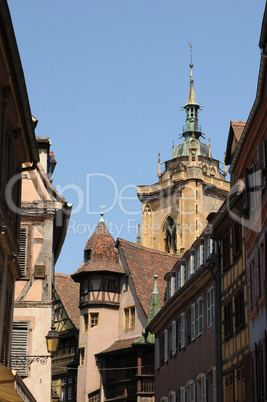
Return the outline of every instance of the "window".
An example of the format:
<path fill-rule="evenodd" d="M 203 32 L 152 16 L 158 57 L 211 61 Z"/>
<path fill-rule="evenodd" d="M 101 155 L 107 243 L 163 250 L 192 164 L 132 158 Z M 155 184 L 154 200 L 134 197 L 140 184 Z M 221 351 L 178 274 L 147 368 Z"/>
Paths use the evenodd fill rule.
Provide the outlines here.
<path fill-rule="evenodd" d="M 244 367 L 240 367 L 242 368 L 237 369 L 236 375 L 237 379 L 237 401 L 245 401 L 245 378 Z M 257 400 L 264 400 L 264 398 L 263 393 L 262 396 Z"/>
<path fill-rule="evenodd" d="M 80 365 L 84 365 L 85 357 L 85 348 L 83 347 L 81 348 L 80 349 Z"/>
<path fill-rule="evenodd" d="M 26 360 L 26 356 L 29 355 L 29 337 L 30 321 L 13 321 L 12 335 L 11 358 L 11 368 L 17 371 L 20 376 L 24 377 L 28 376 L 28 366 Z M 16 361 L 16 357 L 18 358 Z"/>
<path fill-rule="evenodd" d="M 181 271 L 180 269 L 176 271 L 176 290 L 178 291 L 181 287 Z"/>
<path fill-rule="evenodd" d="M 181 344 L 181 348 L 185 347 L 186 345 L 186 312 L 185 312 L 181 314 L 181 321 L 180 330 Z"/>
<path fill-rule="evenodd" d="M 22 274 L 22 275 L 24 278 L 27 274 L 27 257 L 28 237 L 28 227 L 22 227 L 24 226 L 20 227 L 20 242 L 19 246 L 20 250 L 18 256 L 18 260 Z"/>
<path fill-rule="evenodd" d="M 54 313 L 54 317 L 55 321 L 59 321 L 60 319 L 59 309 L 56 309 Z"/>
<path fill-rule="evenodd" d="M 68 400 L 72 400 L 72 386 L 69 386 L 68 389 Z"/>
<path fill-rule="evenodd" d="M 255 209 L 257 200 L 256 199 L 256 195 L 257 177 L 256 169 L 255 165 L 253 165 L 248 169 L 246 169 L 246 184 L 247 196 L 247 200 L 250 212 L 251 212 Z"/>
<path fill-rule="evenodd" d="M 64 386 L 67 382 L 67 380 L 65 376 L 63 379 L 62 377 L 62 383 Z"/>
<path fill-rule="evenodd" d="M 108 287 L 107 291 L 112 292 L 116 291 L 115 290 L 115 280 L 113 279 L 114 280 L 109 279 L 108 282 Z"/>
<path fill-rule="evenodd" d="M 165 238 L 164 237 L 165 243 L 165 251 L 168 253 L 174 253 L 177 251 L 176 244 L 176 226 L 173 219 L 170 217 L 168 217 L 164 225 L 164 229 L 163 227 Z"/>
<path fill-rule="evenodd" d="M 86 314 L 84 314 L 83 318 L 84 316 L 84 331 L 86 332 L 88 329 L 88 313 Z"/>
<path fill-rule="evenodd" d="M 88 263 L 90 260 L 91 250 L 85 250 L 84 253 L 84 263 Z"/>
<path fill-rule="evenodd" d="M 223 256 L 223 267 L 226 271 L 227 268 L 229 268 L 230 262 L 230 231 L 228 231 L 224 238 L 222 240 L 222 244 L 223 248 L 222 252 Z"/>
<path fill-rule="evenodd" d="M 124 309 L 124 330 L 126 331 L 135 327 L 135 307 L 133 306 L 134 307 L 129 307 Z"/>
<path fill-rule="evenodd" d="M 81 291 L 82 294 L 88 294 L 88 279 L 84 279 L 82 282 Z"/>
<path fill-rule="evenodd" d="M 232 336 L 233 327 L 232 320 L 232 301 L 229 301 L 228 303 L 224 305 L 224 335 L 225 339 L 227 339 Z"/>
<path fill-rule="evenodd" d="M 169 402 L 176 402 L 177 398 L 176 397 L 176 392 L 175 391 L 171 391 L 169 395 L 169 400 L 168 398 Z"/>
<path fill-rule="evenodd" d="M 62 401 L 66 401 L 66 388 L 62 388 Z"/>
<path fill-rule="evenodd" d="M 180 390 L 180 402 L 186 402 L 186 387 L 181 387 Z"/>
<path fill-rule="evenodd" d="M 206 402 L 206 375 L 204 374 L 200 374 L 197 378 L 197 401 L 202 402 Z"/>
<path fill-rule="evenodd" d="M 207 326 L 209 327 L 213 325 L 214 324 L 214 320 L 215 314 L 214 315 L 215 299 L 215 291 L 213 286 L 208 290 L 207 295 Z"/>
<path fill-rule="evenodd" d="M 243 289 L 234 297 L 235 311 L 235 330 L 236 332 L 240 330 L 244 325 L 245 321 L 244 300 L 244 291 Z"/>
<path fill-rule="evenodd" d="M 99 391 L 99 390 L 92 393 L 89 395 L 88 396 L 88 402 L 99 402 L 100 400 L 100 395 Z"/>
<path fill-rule="evenodd" d="M 92 328 L 98 325 L 99 323 L 99 313 L 90 313 L 90 327 Z"/>
<path fill-rule="evenodd" d="M 74 346 L 72 346 L 70 350 L 70 353 L 73 354 L 76 352 L 76 347 Z"/>
<path fill-rule="evenodd" d="M 214 367 L 213 370 L 212 374 L 213 376 L 213 400 L 216 401 L 216 367 Z"/>
<path fill-rule="evenodd" d="M 193 380 L 190 380 L 187 384 L 187 388 L 186 386 L 187 392 L 187 402 L 194 402 L 195 400 L 195 384 Z"/>
<path fill-rule="evenodd" d="M 258 166 L 260 177 L 260 181 L 259 186 L 260 184 L 260 189 L 263 189 L 266 184 L 266 178 L 267 158 L 267 140 L 265 139 L 258 145 L 257 154 L 257 158 Z M 265 174 L 264 176 L 264 172 L 265 170 Z"/>
<path fill-rule="evenodd" d="M 198 336 L 202 334 L 203 332 L 203 299 L 202 297 L 198 299 L 195 305 L 195 320 L 196 336 Z"/>
<path fill-rule="evenodd" d="M 72 384 L 73 382 L 73 381 L 72 377 L 69 377 L 68 380 L 69 384 Z"/>
<path fill-rule="evenodd" d="M 238 256 L 240 254 L 242 247 L 242 229 L 241 225 L 237 222 L 235 222 L 232 228 L 233 232 L 233 241 L 234 257 Z"/>
<path fill-rule="evenodd" d="M 233 374 L 230 374 L 225 376 L 225 400 L 228 402 L 233 402 L 234 400 L 234 387 Z"/>

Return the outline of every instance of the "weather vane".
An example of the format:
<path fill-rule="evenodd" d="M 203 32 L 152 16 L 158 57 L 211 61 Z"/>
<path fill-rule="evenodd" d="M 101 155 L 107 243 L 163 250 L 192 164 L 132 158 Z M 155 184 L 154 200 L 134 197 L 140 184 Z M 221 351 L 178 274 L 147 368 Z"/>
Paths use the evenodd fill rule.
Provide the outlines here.
<path fill-rule="evenodd" d="M 188 46 L 190 47 L 191 59 L 191 64 L 190 62 L 191 66 L 193 64 L 192 61 L 192 42 L 188 42 Z"/>
<path fill-rule="evenodd" d="M 101 217 L 100 221 L 103 221 L 103 216 L 104 214 L 103 209 L 106 208 L 106 205 L 101 205 L 100 207 L 101 211 L 100 215 Z"/>

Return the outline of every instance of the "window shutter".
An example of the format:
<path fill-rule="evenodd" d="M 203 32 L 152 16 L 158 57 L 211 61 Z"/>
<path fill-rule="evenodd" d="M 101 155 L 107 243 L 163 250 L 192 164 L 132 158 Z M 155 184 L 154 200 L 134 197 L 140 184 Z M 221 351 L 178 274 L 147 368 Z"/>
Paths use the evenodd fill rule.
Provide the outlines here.
<path fill-rule="evenodd" d="M 155 367 L 157 370 L 160 366 L 160 340 L 161 339 L 157 338 L 155 340 Z"/>
<path fill-rule="evenodd" d="M 204 261 L 204 245 L 202 244 L 201 243 L 199 251 L 200 255 L 200 266 L 203 265 Z"/>
<path fill-rule="evenodd" d="M 248 170 L 247 178 L 248 192 L 249 196 L 248 197 L 249 201 L 249 205 L 250 211 L 253 211 L 256 205 L 256 178 L 255 167 L 254 165 L 250 167 Z"/>
<path fill-rule="evenodd" d="M 198 315 L 199 313 L 198 322 L 199 327 L 198 330 L 198 334 L 201 334 L 203 331 L 203 299 L 201 298 L 198 303 Z"/>
<path fill-rule="evenodd" d="M 175 273 L 173 273 L 171 277 L 171 293 L 170 297 L 172 297 L 174 295 L 175 291 Z"/>
<path fill-rule="evenodd" d="M 29 341 L 29 321 L 14 321 L 13 324 L 12 336 L 11 357 L 11 367 L 17 371 L 20 376 L 28 376 L 28 367 L 26 357 L 28 355 Z"/>
<path fill-rule="evenodd" d="M 164 362 L 167 362 L 168 360 L 168 329 L 165 329 L 164 332 Z"/>
<path fill-rule="evenodd" d="M 251 293 L 251 262 L 249 262 L 247 266 L 247 271 L 246 269 L 247 275 L 247 309 L 249 315 L 250 313 L 252 308 L 251 297 L 252 296 Z"/>
<path fill-rule="evenodd" d="M 191 307 L 191 340 L 193 341 L 195 338 L 195 303 L 193 303 Z"/>
<path fill-rule="evenodd" d="M 187 344 L 186 336 L 187 332 L 187 314 L 188 313 L 184 312 L 184 346 L 188 345 Z"/>
<path fill-rule="evenodd" d="M 181 347 L 182 349 L 185 345 L 185 331 L 184 322 L 185 324 L 184 318 L 184 314 L 186 313 L 182 313 L 181 316 L 181 318 L 180 323 L 181 321 L 180 330 L 181 343 Z"/>
<path fill-rule="evenodd" d="M 18 260 L 22 274 L 22 276 L 26 276 L 27 270 L 27 256 L 28 236 L 28 228 L 22 226 L 20 229 L 20 250 L 18 256 Z"/>
<path fill-rule="evenodd" d="M 266 140 L 263 140 L 258 146 L 257 152 L 258 166 L 259 172 L 259 176 L 260 182 L 259 180 L 260 188 L 261 189 L 263 189 L 266 184 L 266 179 L 267 178 L 263 177 L 262 170 L 267 168 L 266 160 L 267 148 Z"/>
<path fill-rule="evenodd" d="M 172 355 L 175 355 L 177 350 L 177 344 L 176 335 L 177 331 L 176 326 L 176 321 L 172 321 Z"/>

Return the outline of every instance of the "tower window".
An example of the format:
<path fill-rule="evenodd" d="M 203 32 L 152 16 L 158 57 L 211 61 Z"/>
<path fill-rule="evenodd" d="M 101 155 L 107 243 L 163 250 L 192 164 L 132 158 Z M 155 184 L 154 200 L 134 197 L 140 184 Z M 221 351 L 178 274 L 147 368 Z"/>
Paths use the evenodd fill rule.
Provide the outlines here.
<path fill-rule="evenodd" d="M 91 250 L 85 250 L 84 253 L 84 263 L 86 263 L 90 261 L 90 258 Z"/>
<path fill-rule="evenodd" d="M 170 217 L 168 217 L 166 221 L 164 226 L 164 230 L 165 238 L 164 237 L 165 243 L 165 251 L 168 253 L 174 253 L 177 251 L 176 240 L 176 226 L 174 220 Z"/>
<path fill-rule="evenodd" d="M 90 313 L 90 327 L 92 328 L 98 325 L 99 323 L 99 313 Z"/>

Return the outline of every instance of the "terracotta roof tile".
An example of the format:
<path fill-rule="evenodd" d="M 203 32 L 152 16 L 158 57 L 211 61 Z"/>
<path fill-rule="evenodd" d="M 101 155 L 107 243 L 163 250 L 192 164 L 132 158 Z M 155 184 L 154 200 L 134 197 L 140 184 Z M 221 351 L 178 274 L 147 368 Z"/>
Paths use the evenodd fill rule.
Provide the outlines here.
<path fill-rule="evenodd" d="M 136 293 L 142 307 L 146 315 L 148 316 L 151 298 L 154 287 L 154 282 L 153 275 L 157 274 L 158 276 L 157 282 L 158 290 L 160 295 L 161 305 L 163 305 L 166 286 L 166 283 L 164 277 L 167 272 L 171 271 L 174 265 L 179 260 L 178 256 L 169 254 L 140 246 L 136 244 L 122 239 L 118 239 L 117 244 L 118 249 L 122 251 L 124 257 L 131 276 Z"/>
<path fill-rule="evenodd" d="M 116 341 L 110 346 L 106 349 L 99 353 L 100 354 L 102 354 L 116 351 L 124 349 L 130 348 L 133 342 L 140 338 L 140 335 L 139 337 L 135 337 L 131 338 L 121 339 Z"/>
<path fill-rule="evenodd" d="M 55 280 L 54 282 L 55 288 L 66 311 L 69 317 L 76 328 L 79 328 L 80 318 L 80 311 L 78 307 L 79 305 L 79 287 L 80 289 L 79 283 L 75 283 L 72 279 L 70 275 L 66 274 L 59 273 L 55 273 Z"/>
<path fill-rule="evenodd" d="M 232 121 L 232 119 L 230 123 L 233 129 L 234 134 L 238 143 L 239 139 L 240 140 L 243 130 L 245 126 L 246 122 L 242 121 Z"/>
<path fill-rule="evenodd" d="M 118 252 L 115 248 L 115 242 L 114 240 L 108 231 L 106 226 L 104 222 L 100 221 L 95 231 L 88 241 L 85 247 L 85 251 L 90 250 L 90 259 L 88 263 L 83 262 L 81 266 L 73 275 L 76 275 L 84 272 L 101 271 L 109 271 L 113 272 L 124 273 L 124 271 L 121 267 L 119 263 Z"/>

